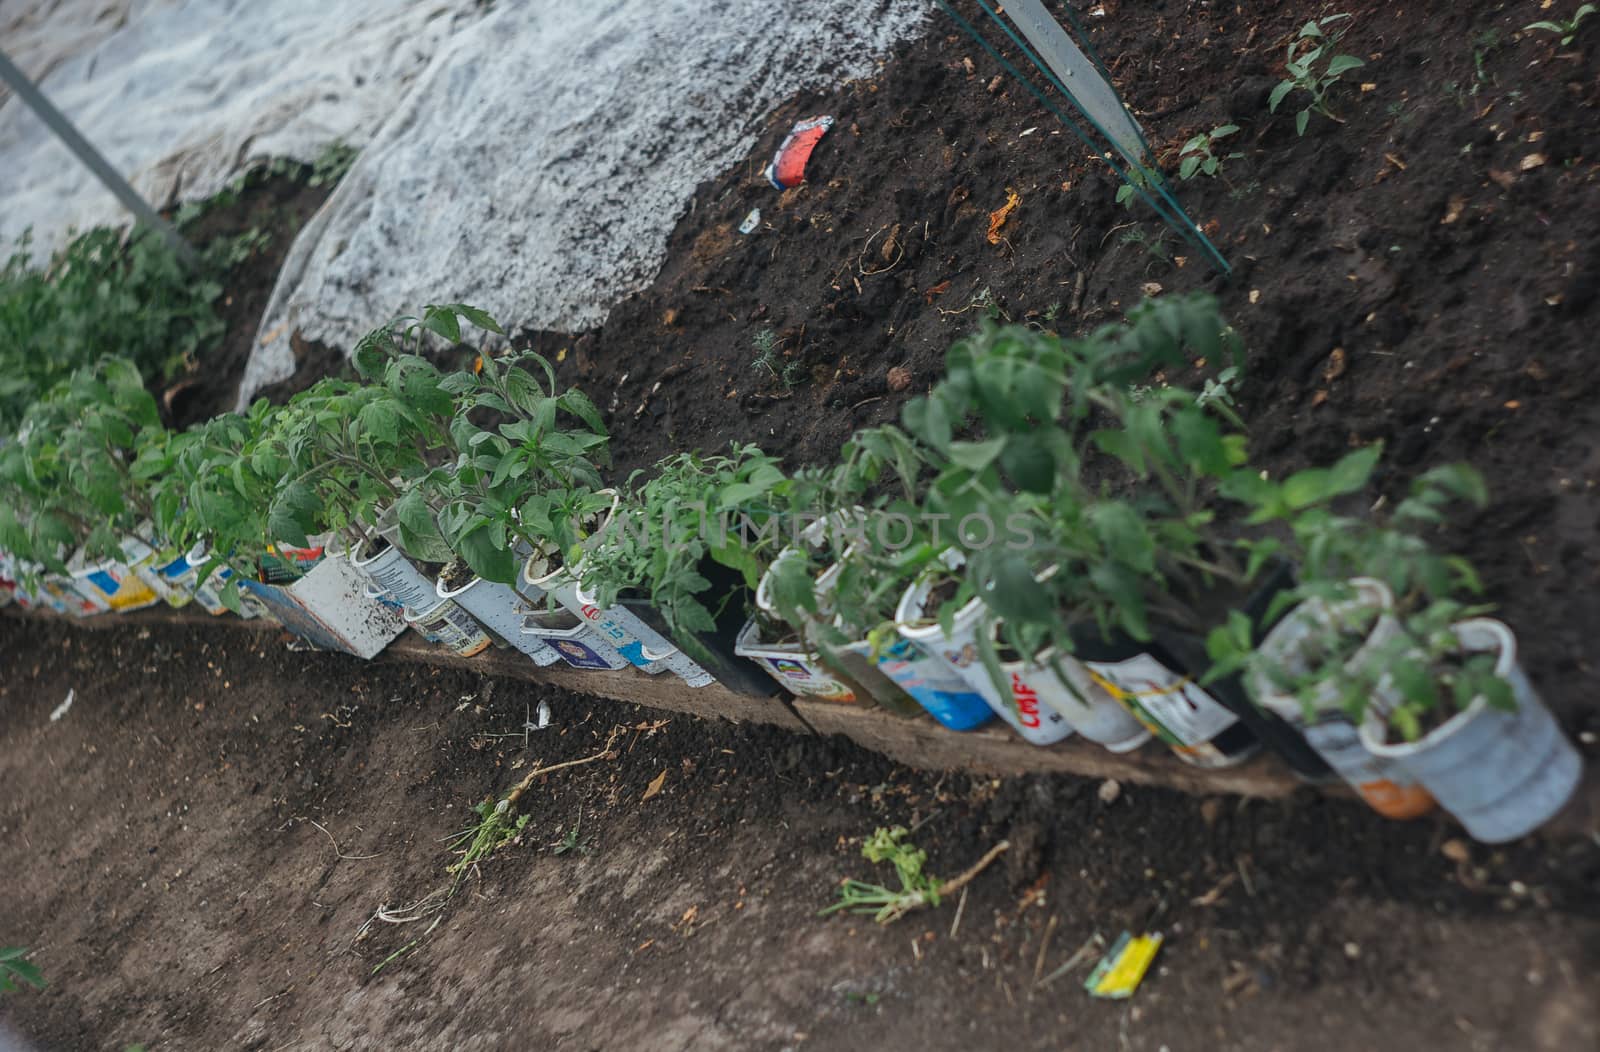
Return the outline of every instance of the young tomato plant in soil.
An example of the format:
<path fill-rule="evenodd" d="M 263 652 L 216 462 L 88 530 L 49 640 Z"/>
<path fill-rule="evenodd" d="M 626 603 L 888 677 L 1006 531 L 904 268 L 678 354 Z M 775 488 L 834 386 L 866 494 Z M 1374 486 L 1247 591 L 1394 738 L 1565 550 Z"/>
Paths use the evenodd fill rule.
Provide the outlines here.
<path fill-rule="evenodd" d="M 1338 514 L 1330 507 L 1336 499 L 1364 488 L 1377 461 L 1377 446 L 1347 455 L 1333 467 L 1306 469 L 1277 482 L 1244 471 L 1224 482 L 1223 495 L 1248 506 L 1247 525 L 1278 523 L 1289 526 L 1298 563 L 1299 584 L 1275 596 L 1268 620 L 1291 605 L 1312 599 L 1349 608 L 1356 622 L 1329 622 L 1313 638 L 1304 669 L 1289 669 L 1258 649 L 1248 618 L 1235 611 L 1206 641 L 1214 663 L 1207 680 L 1245 669 L 1295 698 L 1312 714 L 1323 698 L 1332 698 L 1358 726 L 1374 697 L 1402 698 L 1388 718 L 1407 740 L 1415 740 L 1430 722 L 1441 721 L 1482 693 L 1499 706 L 1511 703 L 1507 684 L 1493 676 L 1493 658 L 1473 657 L 1459 670 L 1442 660 L 1457 647 L 1449 625 L 1486 612 L 1488 607 L 1465 605 L 1462 599 L 1482 591 L 1478 575 L 1466 560 L 1439 552 L 1422 534 L 1444 523 L 1454 502 L 1483 507 L 1488 498 L 1482 478 L 1467 465 L 1448 465 L 1425 472 L 1387 515 L 1378 520 Z M 1379 611 L 1351 608 L 1355 577 L 1377 579 L 1395 596 L 1394 609 L 1382 612 L 1396 622 L 1397 631 L 1377 644 L 1367 644 L 1368 633 Z M 1362 662 L 1351 664 L 1350 657 L 1365 644 Z M 1449 689 L 1435 690 L 1435 674 Z"/>
<path fill-rule="evenodd" d="M 1328 103 L 1329 92 L 1346 72 L 1364 66 L 1364 61 L 1351 55 L 1336 53 L 1346 31 L 1342 27 L 1330 29 L 1330 25 L 1349 18 L 1349 14 L 1338 14 L 1307 22 L 1288 45 L 1285 66 L 1288 77 L 1274 88 L 1269 97 L 1269 111 L 1275 113 L 1288 95 L 1298 89 L 1310 98 L 1296 116 L 1296 134 L 1304 135 L 1312 112 L 1317 113 L 1342 124 Z"/>
<path fill-rule="evenodd" d="M 790 483 L 776 462 L 754 446 L 734 446 L 728 455 L 706 456 L 686 452 L 663 460 L 649 479 L 640 484 L 641 471 L 630 478 L 612 527 L 597 547 L 585 557 L 584 584 L 596 593 L 596 602 L 603 608 L 613 604 L 623 592 L 637 588 L 647 593 L 685 649 L 695 647 L 693 633 L 712 631 L 729 603 L 739 602 L 746 588 L 752 590 L 786 541 L 790 519 L 783 506 Z M 711 596 L 712 582 L 704 576 L 710 562 L 733 571 L 742 587 Z"/>
<path fill-rule="evenodd" d="M 1224 161 L 1241 158 L 1243 154 L 1237 152 L 1219 156 L 1215 151 L 1215 145 L 1219 141 L 1235 134 L 1241 129 L 1235 124 L 1226 124 L 1213 129 L 1209 132 L 1197 134 L 1185 143 L 1180 152 L 1180 178 L 1186 182 L 1199 174 L 1214 178 L 1222 173 Z"/>
<path fill-rule="evenodd" d="M 1578 7 L 1571 19 L 1538 21 L 1522 27 L 1525 32 L 1539 31 L 1560 36 L 1560 46 L 1565 47 L 1570 46 L 1575 40 L 1582 24 L 1588 17 L 1597 13 L 1597 6 L 1591 3 L 1585 3 Z"/>

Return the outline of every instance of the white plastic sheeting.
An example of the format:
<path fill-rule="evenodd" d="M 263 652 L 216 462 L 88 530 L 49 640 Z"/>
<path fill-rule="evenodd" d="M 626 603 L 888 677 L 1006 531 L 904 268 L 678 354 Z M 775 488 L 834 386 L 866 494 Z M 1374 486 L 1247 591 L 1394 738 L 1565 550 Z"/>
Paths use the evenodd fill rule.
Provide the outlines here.
<path fill-rule="evenodd" d="M 275 156 L 311 161 L 335 139 L 362 146 L 383 121 L 449 35 L 481 17 L 473 0 L 367 0 L 345 4 L 309 0 L 8 0 L 0 6 L 0 46 L 145 197 L 157 206 L 209 197 L 254 162 Z M 36 252 L 61 243 L 70 227 L 126 224 L 130 217 L 22 102 L 3 93 L 0 100 L 0 236 L 8 247 L 26 227 L 35 230 Z"/>
<path fill-rule="evenodd" d="M 508 325 L 570 330 L 600 323 L 613 303 L 649 283 L 663 259 L 667 238 L 698 184 L 749 152 L 772 107 L 801 88 L 867 74 L 896 41 L 913 31 L 929 8 L 920 0 L 586 0 L 501 1 L 482 21 L 452 38 L 291 252 L 262 324 L 262 339 L 244 381 L 242 395 L 292 372 L 288 333 L 346 346 L 377 322 L 426 302 L 466 301 L 482 307 Z"/>

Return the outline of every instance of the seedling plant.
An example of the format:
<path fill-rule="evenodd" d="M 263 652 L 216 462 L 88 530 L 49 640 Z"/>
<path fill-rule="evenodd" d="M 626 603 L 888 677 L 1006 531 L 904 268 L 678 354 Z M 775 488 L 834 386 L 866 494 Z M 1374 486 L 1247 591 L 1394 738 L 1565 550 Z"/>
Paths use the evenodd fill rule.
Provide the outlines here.
<path fill-rule="evenodd" d="M 1523 27 L 1525 32 L 1538 31 L 1558 35 L 1562 47 L 1570 46 L 1575 40 L 1581 25 L 1588 17 L 1595 14 L 1599 10 L 1594 3 L 1585 3 L 1577 8 L 1572 18 L 1564 20 L 1545 20 L 1535 22 Z"/>
<path fill-rule="evenodd" d="M 1187 181 L 1198 175 L 1213 177 L 1220 175 L 1225 161 L 1240 158 L 1244 155 L 1238 152 L 1222 155 L 1217 154 L 1215 148 L 1219 141 L 1235 134 L 1241 129 L 1235 124 L 1225 124 L 1207 132 L 1198 134 L 1187 141 L 1181 149 L 1179 175 L 1182 180 Z"/>
<path fill-rule="evenodd" d="M 1297 90 L 1308 96 L 1306 104 L 1296 115 L 1296 133 L 1303 136 L 1313 112 L 1342 123 L 1329 106 L 1328 95 L 1345 73 L 1365 65 L 1363 60 L 1337 51 L 1346 30 L 1342 27 L 1330 28 L 1333 24 L 1349 18 L 1349 14 L 1337 14 L 1308 22 L 1288 45 L 1285 67 L 1288 77 L 1274 88 L 1269 97 L 1269 111 L 1275 113 L 1288 95 Z"/>

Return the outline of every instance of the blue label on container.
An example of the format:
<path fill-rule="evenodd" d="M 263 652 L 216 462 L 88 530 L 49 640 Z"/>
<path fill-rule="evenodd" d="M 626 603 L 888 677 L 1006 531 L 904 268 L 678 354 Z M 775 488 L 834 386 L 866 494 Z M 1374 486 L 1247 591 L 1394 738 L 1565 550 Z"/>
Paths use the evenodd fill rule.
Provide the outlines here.
<path fill-rule="evenodd" d="M 953 675 L 943 675 L 946 671 L 903 639 L 888 646 L 879 657 L 879 666 L 882 671 L 944 726 L 954 730 L 972 729 L 994 718 L 994 711 L 979 694 L 960 687 L 961 681 Z"/>
<path fill-rule="evenodd" d="M 653 663 L 643 655 L 643 644 L 635 639 L 625 642 L 617 642 L 616 648 L 623 658 L 636 667 L 645 667 Z"/>
<path fill-rule="evenodd" d="M 101 570 L 87 574 L 87 579 L 107 596 L 113 596 L 121 588 L 121 583 L 107 571 Z"/>
<path fill-rule="evenodd" d="M 173 580 L 188 572 L 190 568 L 186 558 L 181 557 L 159 569 L 159 575 L 167 579 Z"/>

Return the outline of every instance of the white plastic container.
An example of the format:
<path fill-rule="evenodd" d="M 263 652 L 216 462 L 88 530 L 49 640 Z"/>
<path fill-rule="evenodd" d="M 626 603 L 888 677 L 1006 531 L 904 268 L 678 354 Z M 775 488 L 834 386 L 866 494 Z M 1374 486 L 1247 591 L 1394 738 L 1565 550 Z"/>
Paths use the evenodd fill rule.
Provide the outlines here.
<path fill-rule="evenodd" d="M 1433 811 L 1434 797 L 1400 766 L 1371 752 L 1362 744 L 1358 728 L 1341 707 L 1335 687 L 1330 683 L 1320 683 L 1306 706 L 1301 699 L 1276 687 L 1268 677 L 1255 671 L 1244 682 L 1252 698 L 1300 732 L 1318 755 L 1376 811 L 1390 818 L 1409 819 Z M 1355 594 L 1350 600 L 1332 603 L 1314 597 L 1299 603 L 1262 639 L 1257 653 L 1294 678 L 1312 672 L 1307 653 L 1321 637 L 1365 608 L 1378 612 L 1365 641 L 1345 661 L 1345 669 L 1353 670 L 1372 661 L 1400 627 L 1391 615 L 1393 596 L 1384 582 L 1368 578 L 1351 579 Z M 1383 710 L 1381 699 L 1374 698 L 1368 703 Z"/>
<path fill-rule="evenodd" d="M 1115 754 L 1134 751 L 1151 739 L 1153 733 L 1137 720 L 1131 712 L 1095 682 L 1088 669 L 1074 657 L 1045 650 L 1031 663 L 1003 662 L 1001 668 L 1026 682 L 1036 693 L 1040 701 L 1062 715 L 1081 737 L 1099 744 Z"/>
<path fill-rule="evenodd" d="M 377 545 L 369 539 L 348 554 L 352 564 L 404 608 L 417 609 L 430 609 L 436 598 L 435 582 L 426 577 L 394 543 L 388 543 L 378 551 L 374 551 Z"/>
<path fill-rule="evenodd" d="M 1369 708 L 1360 730 L 1361 741 L 1371 753 L 1410 774 L 1476 839 L 1491 844 L 1509 842 L 1532 832 L 1562 809 L 1575 791 L 1582 776 L 1583 761 L 1530 684 L 1518 661 L 1516 639 L 1508 627 L 1495 619 L 1479 618 L 1460 622 L 1452 628 L 1466 653 L 1493 653 L 1496 657 L 1495 674 L 1510 684 L 1517 707 L 1514 712 L 1491 707 L 1483 696 L 1415 742 L 1389 742 L 1382 713 Z"/>
<path fill-rule="evenodd" d="M 735 653 L 752 661 L 792 694 L 838 703 L 855 703 L 860 700 L 851 688 L 837 679 L 821 662 L 819 658 L 798 644 L 768 644 L 760 642 L 758 622 L 753 618 L 746 622 L 736 641 Z"/>

